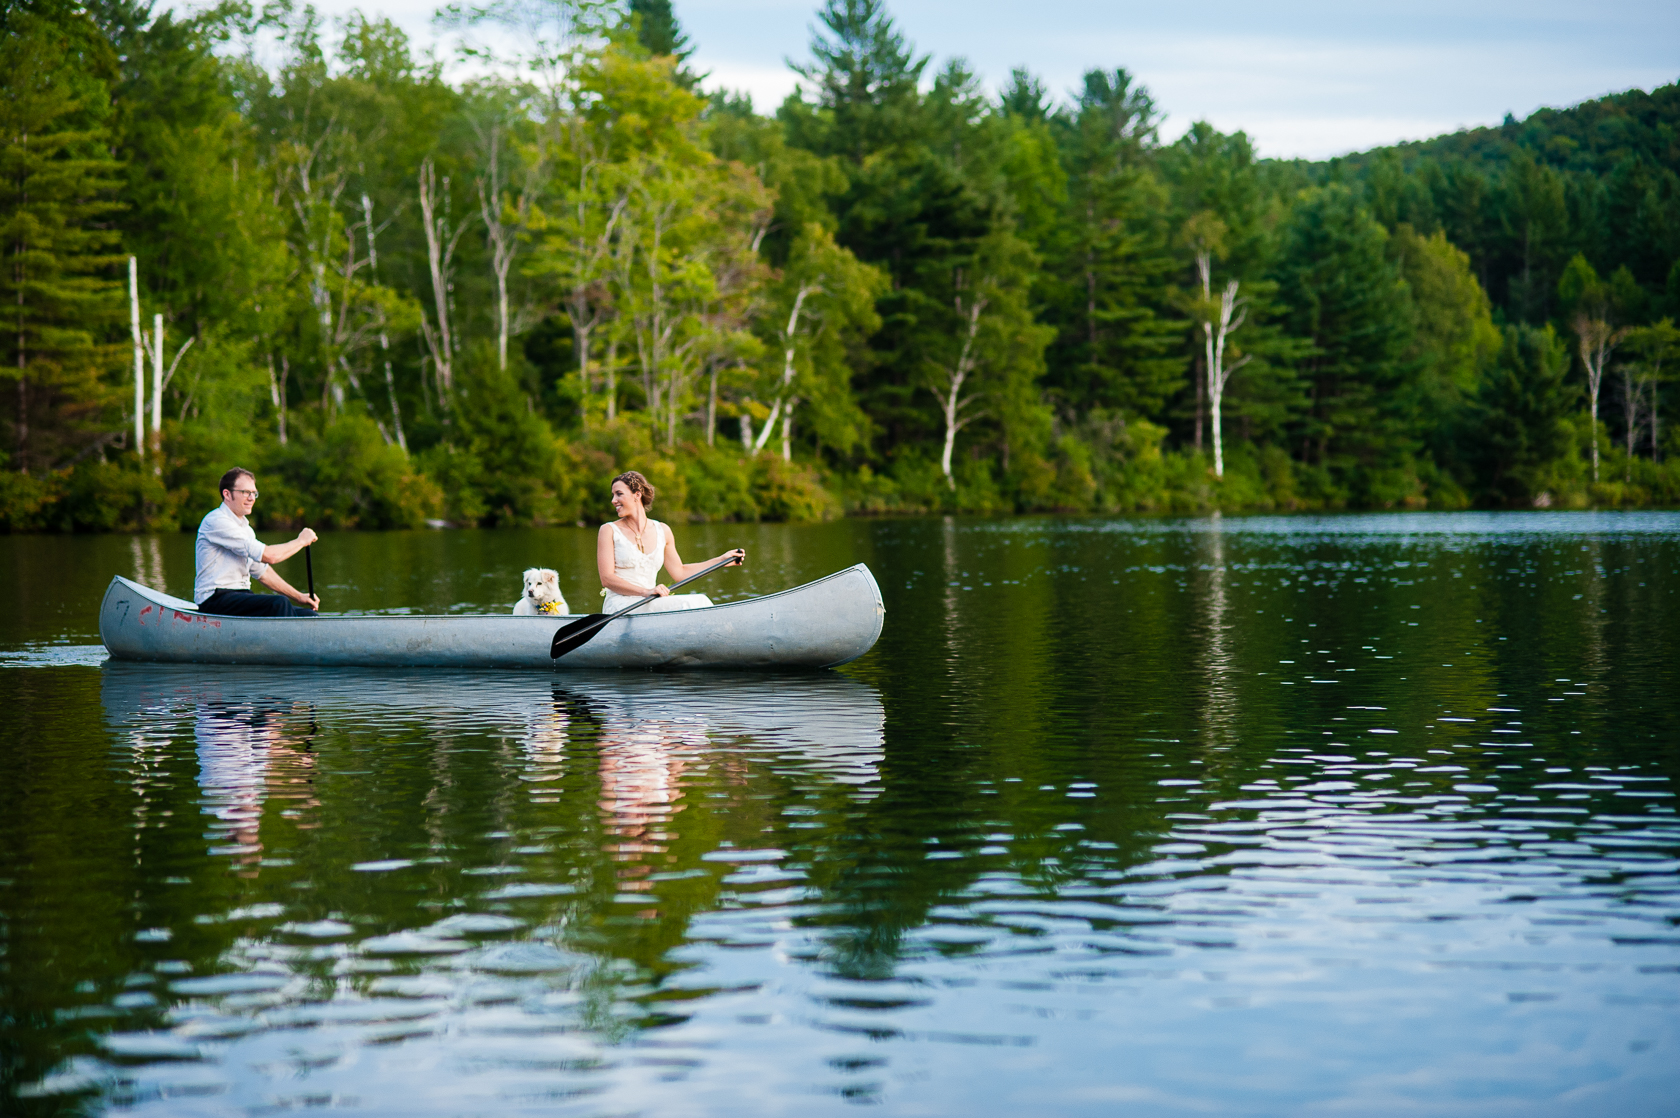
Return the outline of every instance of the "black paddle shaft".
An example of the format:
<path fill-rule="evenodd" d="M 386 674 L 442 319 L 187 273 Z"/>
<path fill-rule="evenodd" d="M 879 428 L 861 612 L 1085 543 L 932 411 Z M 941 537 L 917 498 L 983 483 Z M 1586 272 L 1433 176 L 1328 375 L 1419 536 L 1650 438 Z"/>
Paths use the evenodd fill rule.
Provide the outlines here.
<path fill-rule="evenodd" d="M 312 553 L 312 546 L 305 546 L 307 585 L 307 592 L 310 597 L 314 597 L 313 584 Z"/>
<path fill-rule="evenodd" d="M 607 623 L 657 599 L 661 595 L 651 594 L 610 615 L 592 614 L 568 624 L 557 631 L 551 644 L 551 658 L 559 658 L 589 642 Z M 731 556 L 673 584 L 669 589 L 673 592 L 680 587 L 725 567 L 742 562 L 741 558 Z"/>

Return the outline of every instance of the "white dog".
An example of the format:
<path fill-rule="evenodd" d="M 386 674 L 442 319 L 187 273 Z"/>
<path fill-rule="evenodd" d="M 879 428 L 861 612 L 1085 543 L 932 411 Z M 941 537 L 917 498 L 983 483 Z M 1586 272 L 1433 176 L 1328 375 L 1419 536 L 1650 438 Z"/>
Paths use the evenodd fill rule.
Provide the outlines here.
<path fill-rule="evenodd" d="M 512 613 L 516 615 L 557 614 L 564 615 L 569 613 L 569 608 L 558 586 L 558 576 L 556 570 L 534 568 L 523 571 L 524 594 L 513 606 Z"/>

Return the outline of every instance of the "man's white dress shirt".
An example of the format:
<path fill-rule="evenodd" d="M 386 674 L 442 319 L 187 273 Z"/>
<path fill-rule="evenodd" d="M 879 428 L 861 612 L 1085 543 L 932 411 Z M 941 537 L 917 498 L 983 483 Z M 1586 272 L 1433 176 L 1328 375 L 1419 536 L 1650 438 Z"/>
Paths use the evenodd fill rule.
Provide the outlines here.
<path fill-rule="evenodd" d="M 224 502 L 204 517 L 198 530 L 195 547 L 196 574 L 194 592 L 194 602 L 201 604 L 218 589 L 250 590 L 250 579 L 260 578 L 269 568 L 261 559 L 265 546 L 257 540 L 248 519 L 234 514 Z"/>

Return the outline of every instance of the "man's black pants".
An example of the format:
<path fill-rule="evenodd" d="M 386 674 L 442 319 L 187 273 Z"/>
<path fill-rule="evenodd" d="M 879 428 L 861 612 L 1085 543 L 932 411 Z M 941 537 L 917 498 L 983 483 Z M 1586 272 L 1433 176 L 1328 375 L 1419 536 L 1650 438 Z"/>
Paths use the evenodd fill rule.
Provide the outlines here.
<path fill-rule="evenodd" d="M 318 616 L 314 610 L 298 605 L 278 594 L 259 594 L 249 591 L 223 588 L 217 590 L 197 607 L 201 613 L 232 616 L 289 617 L 299 616 L 310 617 Z"/>

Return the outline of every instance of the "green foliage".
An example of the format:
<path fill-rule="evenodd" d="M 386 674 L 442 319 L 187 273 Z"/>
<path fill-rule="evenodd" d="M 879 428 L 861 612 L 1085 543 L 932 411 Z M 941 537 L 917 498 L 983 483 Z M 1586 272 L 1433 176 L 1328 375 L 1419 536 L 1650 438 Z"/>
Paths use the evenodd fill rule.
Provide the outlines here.
<path fill-rule="evenodd" d="M 1488 494 L 1503 504 L 1529 504 L 1558 484 L 1561 462 L 1574 450 L 1575 435 L 1571 421 L 1579 393 L 1566 380 L 1571 361 L 1565 344 L 1552 329 L 1506 325 L 1497 359 L 1482 385 L 1477 402 L 1478 455 Z"/>
<path fill-rule="evenodd" d="M 683 68 L 693 48 L 668 2 L 455 5 L 446 18 L 520 26 L 515 56 L 454 84 L 389 21 L 354 13 L 330 29 L 312 7 L 223 5 L 185 16 L 129 0 L 12 7 L 3 12 L 0 197 L 4 371 L 0 530 L 121 530 L 195 524 L 232 461 L 262 473 L 266 521 L 366 526 L 555 524 L 603 518 L 607 480 L 633 466 L 660 485 L 662 516 L 713 520 L 816 519 L 848 511 L 1158 511 L 1636 504 L 1678 499 L 1674 318 L 1680 315 L 1680 162 L 1671 141 L 1680 107 L 1674 85 L 1319 164 L 1262 162 L 1247 137 L 1199 122 L 1164 144 L 1154 97 L 1124 68 L 1092 69 L 1063 103 L 1023 69 L 994 97 L 960 58 L 937 66 L 897 29 L 883 0 L 824 0 L 799 88 L 769 117 Z M 163 349 L 160 428 L 134 447 L 134 354 L 124 282 L 128 255 L 137 258 L 148 408 Z M 1206 340 L 1227 289 L 1233 302 L 1218 412 L 1223 474 L 1215 468 Z M 1561 341 L 1585 323 L 1600 338 L 1586 379 Z"/>
<path fill-rule="evenodd" d="M 26 474 L 67 467 L 120 436 L 119 397 L 103 373 L 119 358 L 99 334 L 118 319 L 120 304 L 107 274 L 115 262 L 107 219 L 120 205 L 111 199 L 118 165 L 107 155 L 109 94 L 106 82 L 113 54 L 86 16 L 70 15 L 55 23 L 24 10 L 12 10 L 0 46 L 0 247 L 7 263 L 0 270 L 0 300 L 8 310 L 0 336 L 0 374 L 12 391 L 5 393 L 12 468 Z"/>
<path fill-rule="evenodd" d="M 295 527 L 305 520 L 342 528 L 417 528 L 437 512 L 443 497 L 436 483 L 415 471 L 406 454 L 382 439 L 373 421 L 361 416 L 345 416 L 315 429 L 313 424 L 305 425 L 288 445 L 275 451 L 264 470 L 263 505 L 258 514 L 263 526 Z"/>
<path fill-rule="evenodd" d="M 1402 409 L 1415 418 L 1423 442 L 1435 462 L 1462 473 L 1466 470 L 1460 447 L 1472 437 L 1461 425 L 1478 393 L 1483 376 L 1501 346 L 1501 337 L 1493 322 L 1490 302 L 1474 275 L 1468 255 L 1453 245 L 1439 229 L 1430 237 L 1419 236 L 1408 224 L 1399 224 L 1389 242 L 1389 251 L 1396 260 L 1409 292 L 1415 317 L 1411 343 L 1403 358 L 1414 370 Z"/>
<path fill-rule="evenodd" d="M 1347 188 L 1335 185 L 1310 190 L 1295 204 L 1274 272 L 1288 333 L 1310 341 L 1311 349 L 1299 366 L 1307 394 L 1300 414 L 1290 424 L 1307 460 L 1346 476 L 1391 466 L 1395 456 L 1410 449 L 1416 432 L 1401 405 L 1416 371 L 1404 361 L 1404 352 L 1412 341 L 1411 295 L 1397 267 L 1386 255 L 1387 234 Z"/>

